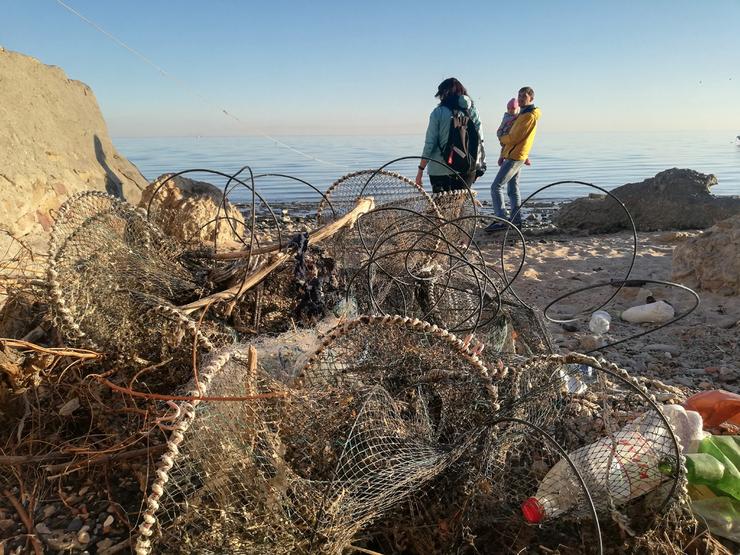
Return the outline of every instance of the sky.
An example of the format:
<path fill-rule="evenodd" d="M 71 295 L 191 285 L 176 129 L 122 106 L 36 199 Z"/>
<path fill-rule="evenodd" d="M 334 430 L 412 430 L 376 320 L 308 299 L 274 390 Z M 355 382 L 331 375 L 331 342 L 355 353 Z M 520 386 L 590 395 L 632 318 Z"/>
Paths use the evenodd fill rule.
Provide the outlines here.
<path fill-rule="evenodd" d="M 506 103 L 522 85 L 533 86 L 542 115 L 539 126 L 555 132 L 724 130 L 740 134 L 740 0 L 587 0 L 533 1 L 526 2 L 405 0 L 341 1 L 131 0 L 125 1 L 63 0 L 69 6 L 148 59 L 136 55 L 61 6 L 57 0 L 2 0 L 0 46 L 63 68 L 68 76 L 91 85 L 113 137 L 317 134 L 385 134 L 422 133 L 436 101 L 433 96 L 440 81 L 452 75 L 460 79 L 475 102 L 485 128 L 497 128 Z"/>

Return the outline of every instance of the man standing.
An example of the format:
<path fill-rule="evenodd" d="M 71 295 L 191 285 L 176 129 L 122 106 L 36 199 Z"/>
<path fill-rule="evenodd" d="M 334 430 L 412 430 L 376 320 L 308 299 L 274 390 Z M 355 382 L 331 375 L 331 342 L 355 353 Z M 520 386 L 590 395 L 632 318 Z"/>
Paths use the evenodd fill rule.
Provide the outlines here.
<path fill-rule="evenodd" d="M 519 210 L 521 201 L 519 186 L 519 175 L 523 165 L 527 159 L 535 138 L 537 124 L 541 111 L 534 106 L 534 90 L 529 87 L 522 87 L 518 93 L 518 101 L 521 111 L 511 128 L 510 133 L 499 138 L 502 147 L 501 156 L 503 162 L 491 186 L 492 201 L 495 215 L 501 218 L 509 218 L 506 211 L 503 190 L 506 185 L 511 208 L 511 220 L 514 225 L 521 227 L 522 222 Z M 502 223 L 492 223 L 484 231 L 493 232 L 505 229 L 509 227 Z"/>

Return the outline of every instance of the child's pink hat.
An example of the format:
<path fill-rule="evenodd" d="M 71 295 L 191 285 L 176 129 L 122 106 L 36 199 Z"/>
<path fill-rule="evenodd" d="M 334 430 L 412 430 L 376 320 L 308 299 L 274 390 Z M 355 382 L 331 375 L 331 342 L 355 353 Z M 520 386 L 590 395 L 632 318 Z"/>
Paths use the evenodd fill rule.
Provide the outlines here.
<path fill-rule="evenodd" d="M 512 98 L 508 101 L 507 106 L 507 110 L 519 108 L 518 102 L 516 98 Z"/>

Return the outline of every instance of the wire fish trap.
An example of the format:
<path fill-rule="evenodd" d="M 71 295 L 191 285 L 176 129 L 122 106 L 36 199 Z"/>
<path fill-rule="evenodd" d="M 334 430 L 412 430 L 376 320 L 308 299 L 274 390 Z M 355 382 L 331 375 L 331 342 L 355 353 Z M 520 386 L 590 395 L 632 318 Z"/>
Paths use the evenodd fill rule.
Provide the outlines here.
<path fill-rule="evenodd" d="M 324 223 L 328 219 L 336 218 L 349 212 L 360 197 L 373 197 L 376 207 L 387 206 L 401 207 L 423 213 L 429 213 L 440 215 L 433 200 L 427 192 L 413 181 L 397 173 L 384 170 L 360 170 L 342 176 L 328 188 L 318 206 L 317 217 L 319 224 Z M 335 209 L 333 214 L 329 209 L 330 204 Z"/>
<path fill-rule="evenodd" d="M 684 482 L 678 476 L 667 478 L 657 471 L 658 460 L 681 455 L 667 422 L 649 391 L 620 368 L 579 354 L 519 358 L 495 374 L 500 408 L 471 440 L 470 447 L 448 472 L 440 475 L 364 533 L 367 547 L 382 553 L 404 552 L 409 554 L 462 552 L 499 553 L 520 553 L 538 545 L 546 549 L 583 553 L 602 553 L 611 544 L 622 552 L 658 534 L 674 532 L 691 520 L 680 516 Z M 566 508 L 535 526 L 524 519 L 523 503 L 533 497 L 544 498 L 544 490 L 554 491 L 565 500 Z M 623 431 L 636 418 L 644 433 L 639 441 Z M 584 374 L 583 365 L 591 368 L 590 378 Z"/>
<path fill-rule="evenodd" d="M 177 309 L 176 305 L 198 297 L 207 291 L 205 284 L 180 261 L 186 249 L 177 242 L 165 236 L 154 226 L 147 222 L 142 212 L 112 196 L 96 192 L 87 192 L 71 197 L 60 209 L 51 236 L 47 276 L 50 306 L 56 325 L 64 336 L 78 344 L 103 352 L 112 357 L 123 356 L 142 364 L 152 364 L 188 356 L 187 339 L 195 337 L 200 346 L 210 347 L 212 342 L 197 327 L 194 321 Z"/>
<path fill-rule="evenodd" d="M 574 353 L 569 355 L 541 355 L 525 359 L 509 368 L 506 376 L 497 382 L 501 406 L 486 439 L 480 469 L 469 505 L 469 511 L 459 523 L 482 543 L 497 546 L 496 552 L 516 552 L 535 542 L 543 545 L 560 544 L 575 549 L 600 553 L 608 543 L 617 542 L 623 533 L 639 536 L 667 524 L 660 519 L 674 508 L 685 493 L 683 476 L 666 477 L 658 469 L 665 460 L 680 460 L 681 448 L 666 417 L 650 392 L 625 371 L 612 364 Z M 543 511 L 537 526 L 526 526 L 526 510 Z M 580 546 L 578 535 L 586 542 Z"/>
<path fill-rule="evenodd" d="M 370 244 L 377 235 L 387 234 L 399 229 L 408 229 L 408 222 L 401 221 L 411 214 L 430 215 L 433 219 L 442 216 L 430 195 L 414 182 L 399 174 L 385 170 L 362 170 L 342 176 L 328 188 L 318 206 L 317 217 L 319 224 L 328 217 L 327 209 L 331 206 L 338 216 L 347 213 L 354 205 L 358 198 L 369 196 L 375 200 L 375 210 L 363 216 L 361 221 L 352 229 L 346 229 L 336 235 L 332 243 L 334 255 L 346 268 L 357 268 L 369 254 Z M 399 210 L 377 210 L 380 208 L 395 208 Z"/>
<path fill-rule="evenodd" d="M 296 376 L 275 377 L 250 361 L 241 348 L 216 352 L 200 373 L 199 383 L 190 385 L 193 402 L 178 404 L 170 426 L 173 430 L 167 453 L 162 457 L 141 523 L 137 554 L 148 553 L 154 547 L 168 552 L 301 553 L 341 553 L 356 540 L 358 533 L 451 467 L 468 450 L 470 442 L 460 410 L 469 411 L 470 391 L 477 391 L 481 413 L 495 405 L 496 397 L 486 368 L 456 336 L 429 324 L 408 319 L 362 317 L 333 329 Z M 331 369 L 337 369 L 337 353 L 351 354 L 341 346 L 362 345 L 363 356 L 338 376 L 323 363 L 331 356 Z M 378 365 L 388 366 L 386 343 L 390 335 L 394 339 L 396 352 L 409 351 L 404 362 L 396 360 L 395 371 L 380 375 Z M 246 401 L 199 402 L 198 396 L 252 396 Z M 457 411 L 444 403 L 460 405 Z"/>
<path fill-rule="evenodd" d="M 454 244 L 467 245 L 476 238 L 477 217 L 480 213 L 480 202 L 477 197 L 477 192 L 471 189 L 448 191 L 430 194 L 442 217 L 456 225 L 446 226 L 445 233 L 448 241 Z"/>
<path fill-rule="evenodd" d="M 497 390 L 492 379 L 498 371 L 492 371 L 469 349 L 468 345 L 447 330 L 427 322 L 400 316 L 366 316 L 342 324 L 330 332 L 317 350 L 308 359 L 297 380 L 300 387 L 310 389 L 333 387 L 360 389 L 380 385 L 395 398 L 405 398 L 407 402 L 419 404 L 420 412 L 426 413 L 426 426 L 434 431 L 435 439 L 446 444 L 453 444 L 468 430 L 472 429 L 498 409 Z"/>
<path fill-rule="evenodd" d="M 367 312 L 385 315 L 396 314 L 428 320 L 453 332 L 471 331 L 492 321 L 501 308 L 500 292 L 505 289 L 503 279 L 489 268 L 482 253 L 464 227 L 475 226 L 476 217 L 451 220 L 421 214 L 401 208 L 387 207 L 377 209 L 367 215 L 374 223 L 384 216 L 389 223 L 383 228 L 372 226 L 368 235 L 364 217 L 357 222 L 356 231 L 361 247 L 353 250 L 357 256 L 355 269 L 349 284 L 354 287 L 355 298 L 366 301 L 361 308 Z M 458 200 L 465 198 L 458 195 L 441 195 L 454 197 Z"/>

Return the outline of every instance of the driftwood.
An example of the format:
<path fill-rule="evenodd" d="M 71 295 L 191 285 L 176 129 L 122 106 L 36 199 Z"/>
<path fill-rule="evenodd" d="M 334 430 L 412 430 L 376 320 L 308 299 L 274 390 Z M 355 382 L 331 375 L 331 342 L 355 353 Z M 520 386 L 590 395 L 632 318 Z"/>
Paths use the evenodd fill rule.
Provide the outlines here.
<path fill-rule="evenodd" d="M 333 235 L 341 229 L 346 226 L 352 227 L 360 216 L 370 211 L 374 208 L 374 200 L 371 198 L 359 198 L 354 209 L 348 213 L 334 221 L 320 228 L 309 235 L 309 243 L 316 243 Z M 215 259 L 226 260 L 230 260 L 244 258 L 258 254 L 266 254 L 280 250 L 284 247 L 279 244 L 272 244 L 260 248 L 221 253 L 214 256 Z"/>
<path fill-rule="evenodd" d="M 185 305 L 179 306 L 180 310 L 187 314 L 216 302 L 237 299 L 248 290 L 259 283 L 292 255 L 291 251 L 284 251 L 276 254 L 271 260 L 242 282 L 235 286 Z M 352 227 L 360 217 L 374 208 L 374 200 L 370 198 L 360 198 L 357 202 L 354 209 L 345 215 L 310 234 L 308 238 L 309 244 L 314 244 L 332 236 L 344 227 Z M 255 252 L 247 250 L 217 255 L 223 259 L 237 259 L 252 256 Z M 263 253 L 267 251 L 262 249 Z"/>

